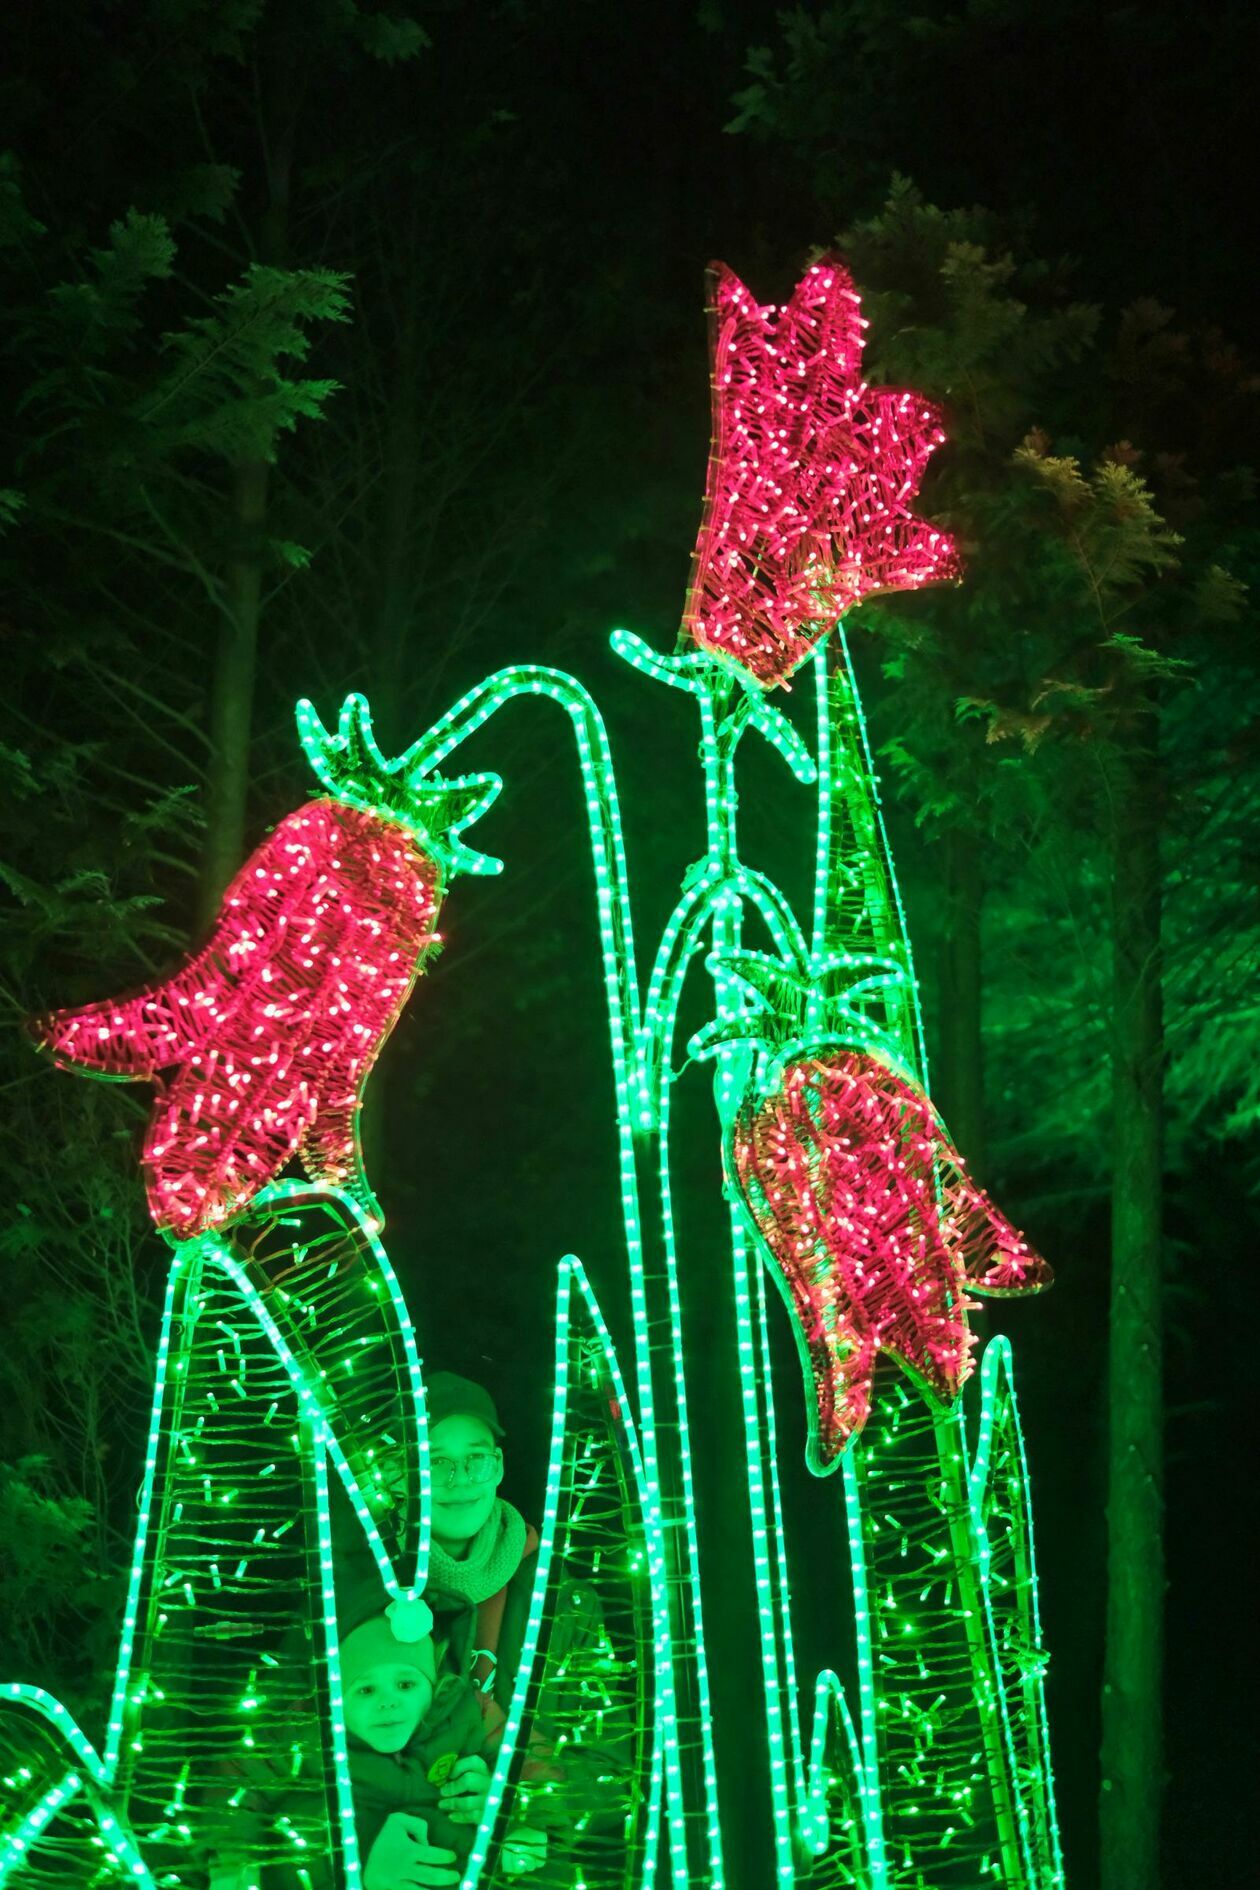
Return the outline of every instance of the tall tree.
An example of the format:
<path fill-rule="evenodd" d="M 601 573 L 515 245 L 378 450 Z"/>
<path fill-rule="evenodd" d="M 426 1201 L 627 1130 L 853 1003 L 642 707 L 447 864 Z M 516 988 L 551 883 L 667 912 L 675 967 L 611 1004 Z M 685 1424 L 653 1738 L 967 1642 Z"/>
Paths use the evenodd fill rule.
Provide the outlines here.
<path fill-rule="evenodd" d="M 1104 1890 L 1153 1889 L 1160 1881 L 1160 1806 L 1163 1792 L 1162 1697 L 1164 1594 L 1164 1174 L 1165 1170 L 1164 843 L 1170 808 L 1163 708 L 1211 625 L 1236 621 L 1244 600 L 1241 587 L 1213 557 L 1225 529 L 1200 523 L 1190 542 L 1173 530 L 1127 444 L 1114 449 L 1087 472 L 1073 455 L 1052 455 L 1044 438 L 1034 438 L 1017 454 L 1017 466 L 1040 493 L 1059 564 L 1041 562 L 1042 580 L 1057 599 L 1060 631 L 1042 680 L 1025 707 L 1024 740 L 1087 725 L 1094 757 L 1109 870 L 1111 975 L 1107 1006 L 1110 1040 L 1111 1247 L 1107 1491 L 1108 1561 L 1100 1826 Z M 1179 505 L 1191 516 L 1181 469 Z M 997 714 L 993 732 L 1015 733 Z"/>
<path fill-rule="evenodd" d="M 935 507 L 967 548 L 966 581 L 950 595 L 880 601 L 863 618 L 891 650 L 884 663 L 894 689 L 896 725 L 885 746 L 901 792 L 931 844 L 939 875 L 941 924 L 935 957 L 936 1044 L 933 1088 L 960 1147 L 978 1172 L 985 1166 L 986 1134 L 983 1053 L 983 932 L 987 891 L 1018 830 L 1013 804 L 1022 791 L 1020 772 L 974 718 L 959 718 L 959 698 L 983 693 L 982 677 L 1000 694 L 1019 681 L 1028 659 L 1030 615 L 1041 607 L 1025 586 L 1030 520 L 1012 493 L 1010 455 L 1032 425 L 1062 401 L 1065 382 L 1092 342 L 1098 311 L 1070 299 L 1060 271 L 1017 255 L 997 218 L 982 210 L 941 211 L 900 178 L 879 214 L 844 231 L 838 242 L 863 286 L 872 326 L 872 374 L 876 379 L 923 388 L 945 408 L 950 447 L 934 477 Z"/>

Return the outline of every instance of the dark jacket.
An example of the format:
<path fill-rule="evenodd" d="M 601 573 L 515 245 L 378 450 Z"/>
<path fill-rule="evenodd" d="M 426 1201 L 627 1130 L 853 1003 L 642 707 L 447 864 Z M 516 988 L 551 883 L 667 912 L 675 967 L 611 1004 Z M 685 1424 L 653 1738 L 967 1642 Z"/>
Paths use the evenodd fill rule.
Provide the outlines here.
<path fill-rule="evenodd" d="M 474 1693 L 467 1683 L 449 1674 L 439 1681 L 430 1708 L 406 1747 L 397 1754 L 379 1754 L 353 1735 L 348 1737 L 349 1766 L 360 1855 L 364 1863 L 390 1814 L 398 1811 L 426 1820 L 430 1844 L 454 1851 L 461 1862 L 469 1855 L 476 1826 L 455 1824 L 439 1810 L 439 1787 L 455 1758 L 481 1756 L 493 1767 L 493 1740 L 487 1751 L 487 1730 Z"/>
<path fill-rule="evenodd" d="M 425 1589 L 425 1598 L 434 1612 L 434 1637 L 446 1646 L 445 1665 L 450 1672 L 470 1680 L 477 1691 L 494 1703 L 500 1712 L 486 1717 L 500 1725 L 509 1708 L 519 1671 L 538 1560 L 538 1533 L 528 1528 L 524 1557 L 500 1594 L 476 1605 L 461 1595 L 444 1592 L 434 1578 Z M 497 1613 L 497 1628 L 492 1624 Z"/>

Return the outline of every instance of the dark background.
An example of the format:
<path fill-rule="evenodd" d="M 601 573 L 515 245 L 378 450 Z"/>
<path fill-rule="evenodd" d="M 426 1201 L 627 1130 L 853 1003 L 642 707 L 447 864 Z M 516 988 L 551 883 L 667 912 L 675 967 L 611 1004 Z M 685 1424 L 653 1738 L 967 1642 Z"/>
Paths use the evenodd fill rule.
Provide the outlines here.
<path fill-rule="evenodd" d="M 18 246 L 5 366 L 14 486 L 36 465 L 20 399 L 39 369 L 39 300 L 130 205 L 160 211 L 169 174 L 212 155 L 238 172 L 230 215 L 172 214 L 180 260 L 146 320 L 154 334 L 190 318 L 268 242 L 265 131 L 272 109 L 296 113 L 291 205 L 276 263 L 349 272 L 353 321 L 317 332 L 309 371 L 342 382 L 326 413 L 280 445 L 275 529 L 314 553 L 270 598 L 260 649 L 247 843 L 310 792 L 288 721 L 294 697 L 309 693 L 327 718 L 351 686 L 376 702 L 382 747 L 396 753 L 484 674 L 517 659 L 560 663 L 591 688 L 610 722 L 626 820 L 642 974 L 703 833 L 690 706 L 614 662 L 606 632 L 621 623 L 666 649 L 677 625 L 703 484 L 708 424 L 702 266 L 719 255 L 767 301 L 787 293 L 810 248 L 879 206 L 896 171 L 940 205 L 986 204 L 1040 256 L 1071 257 L 1080 295 L 1114 309 L 1148 295 L 1250 347 L 1257 302 L 1249 205 L 1256 36 L 1253 8 L 1003 1 L 913 15 L 883 4 L 778 13 L 758 3 L 438 5 L 417 13 L 431 44 L 395 64 L 367 57 L 327 24 L 336 8 L 10 3 L 3 26 L 0 134 L 49 243 Z M 442 921 L 448 949 L 412 1002 L 375 1076 L 367 1126 L 370 1167 L 427 1358 L 494 1384 L 512 1439 L 509 1491 L 528 1510 L 541 1493 L 555 1258 L 572 1250 L 585 1261 L 627 1361 L 609 1078 L 591 879 L 567 724 L 553 708 L 518 704 L 460 751 L 459 767 L 501 771 L 506 792 L 471 837 L 507 863 L 502 879 L 458 883 Z M 1168 1885 L 1248 1882 L 1246 1504 L 1256 1140 L 1248 1130 L 1180 1142 L 1168 1176 Z M 1105 1120 L 1081 1119 L 1078 1146 L 994 1151 L 993 1190 L 1058 1271 L 1051 1297 L 988 1316 L 1015 1337 L 1037 1515 L 1054 1747 L 1071 1883 L 1093 1884 L 1104 1555 L 1103 1407 L 1108 1247 Z M 144 606 L 179 623 L 182 654 L 133 627 L 111 654 L 108 608 L 94 602 L 96 645 L 69 633 L 87 581 L 46 522 L 24 541 L 21 521 L 6 542 L 6 741 L 51 768 L 62 745 L 124 755 L 134 799 L 197 782 L 166 709 L 203 716 L 210 633 L 183 591 L 157 583 Z M 100 870 L 116 896 L 152 897 L 176 933 L 196 927 L 193 877 L 148 857 L 93 790 L 107 761 L 80 754 L 74 790 L 5 815 L 6 859 L 25 862 L 8 917 L 13 1014 L 137 981 L 125 927 L 30 923 L 32 885 Z M 710 1106 L 696 1071 L 679 1092 L 677 1139 L 684 1289 L 705 1501 L 700 1520 L 731 1622 L 749 1617 L 742 1555 L 725 1560 L 743 1489 Z M 803 1582 L 801 1670 L 841 1658 L 819 1629 L 838 1545 L 834 1494 L 804 1478 L 793 1363 L 780 1330 L 785 1479 Z M 421 494 L 405 610 L 385 587 L 389 376 L 405 311 L 422 311 L 412 468 Z M 30 1141 L 108 1136 L 122 1178 L 140 1105 L 113 1092 L 70 1128 L 51 1075 L 17 1063 L 16 1193 L 36 1216 Z M 808 800 L 772 757 L 750 756 L 741 809 L 748 857 L 804 895 Z M 936 868 L 913 806 L 894 798 L 890 814 L 933 1034 Z M 750 51 L 773 47 L 776 72 L 806 20 L 828 84 L 793 92 L 791 135 L 740 93 L 774 83 Z M 125 1405 L 85 1488 L 90 1503 L 124 1509 L 138 1444 Z M 155 704 L 124 725 L 80 658 L 90 645 L 143 681 Z M 879 739 L 898 728 L 896 692 L 859 622 L 852 641 Z M 55 1668 L 82 1618 L 110 1620 L 108 1582 L 75 1594 L 40 1643 Z M 748 1654 L 715 1673 L 717 1713 L 757 1739 Z M 133 1259 L 150 1304 L 164 1261 L 138 1234 Z M 170 850 L 196 864 L 198 795 Z M 73 1498 L 79 1459 L 68 1436 L 55 1498 Z M 13 1397 L 6 1459 L 32 1449 Z M 56 1172 L 75 1226 L 88 1214 L 64 1165 Z M 174 961 L 176 935 L 146 944 L 150 966 Z M 120 588 L 135 604 L 144 580 L 129 567 Z M 734 1740 L 726 1802 L 741 1802 Z M 380 651 L 397 663 L 382 697 Z"/>

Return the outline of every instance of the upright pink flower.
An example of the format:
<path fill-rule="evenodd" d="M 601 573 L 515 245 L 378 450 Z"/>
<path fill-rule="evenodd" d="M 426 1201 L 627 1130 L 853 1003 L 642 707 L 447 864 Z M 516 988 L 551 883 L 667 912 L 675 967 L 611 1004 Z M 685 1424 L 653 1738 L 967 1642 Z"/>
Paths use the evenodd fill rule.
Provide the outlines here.
<path fill-rule="evenodd" d="M 875 592 L 912 588 L 958 575 L 954 542 L 910 511 L 930 455 L 944 438 L 935 409 L 917 394 L 868 387 L 861 377 L 864 321 L 851 276 L 838 260 L 828 257 L 811 266 L 783 309 L 759 306 L 739 279 L 722 264 L 711 267 L 713 437 L 702 520 L 683 620 L 683 635 L 707 650 L 732 659 L 763 686 L 783 683 L 847 609 Z"/>

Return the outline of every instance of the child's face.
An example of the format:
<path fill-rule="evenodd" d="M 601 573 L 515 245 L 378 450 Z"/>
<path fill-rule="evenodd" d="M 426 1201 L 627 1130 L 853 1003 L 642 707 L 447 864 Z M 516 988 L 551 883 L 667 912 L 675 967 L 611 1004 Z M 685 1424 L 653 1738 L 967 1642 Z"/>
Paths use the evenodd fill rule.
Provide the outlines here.
<path fill-rule="evenodd" d="M 431 1703 L 434 1689 L 432 1680 L 409 1664 L 383 1663 L 366 1670 L 347 1692 L 345 1699 L 346 1728 L 380 1754 L 395 1754 L 404 1748 L 416 1731 Z"/>

